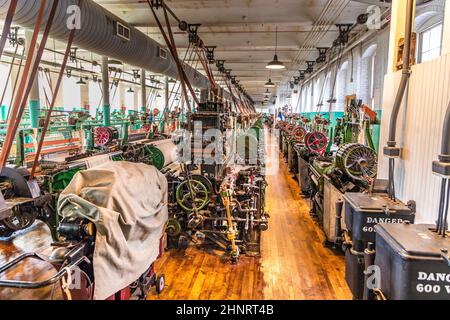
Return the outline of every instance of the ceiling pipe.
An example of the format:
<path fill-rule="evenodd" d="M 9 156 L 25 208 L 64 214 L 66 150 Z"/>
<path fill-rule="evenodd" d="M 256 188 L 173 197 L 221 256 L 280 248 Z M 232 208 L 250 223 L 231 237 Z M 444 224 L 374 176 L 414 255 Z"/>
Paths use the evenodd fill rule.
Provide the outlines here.
<path fill-rule="evenodd" d="M 358 2 L 366 4 L 376 5 L 382 7 L 391 7 L 391 4 L 392 0 L 353 0 L 354 2 Z M 434 0 L 417 0 L 416 3 L 417 6 L 423 5 L 433 1 Z"/>
<path fill-rule="evenodd" d="M 80 22 L 81 29 L 77 30 L 74 41 L 74 46 L 93 52 L 99 55 L 108 57 L 136 67 L 144 69 L 153 73 L 162 74 L 172 78 L 178 78 L 178 71 L 175 61 L 167 49 L 137 29 L 116 16 L 92 0 L 84 0 L 81 7 Z M 54 23 L 50 33 L 50 37 L 63 42 L 67 40 L 70 31 L 67 25 L 68 20 L 72 21 L 74 12 L 73 8 L 79 4 L 79 0 L 60 0 Z M 39 9 L 40 1 L 18 0 L 16 12 L 12 23 L 27 28 L 32 28 L 36 20 L 36 13 Z M 203 75 L 186 64 L 184 68 L 191 84 L 198 88 L 209 88 L 209 80 Z M 130 29 L 130 40 L 128 41 L 114 35 L 115 25 L 118 22 Z M 0 17 L 4 17 L 8 10 L 11 0 L 0 0 Z M 52 2 L 46 4 L 43 23 L 44 25 L 48 18 Z M 166 59 L 161 54 L 161 48 L 166 52 Z"/>

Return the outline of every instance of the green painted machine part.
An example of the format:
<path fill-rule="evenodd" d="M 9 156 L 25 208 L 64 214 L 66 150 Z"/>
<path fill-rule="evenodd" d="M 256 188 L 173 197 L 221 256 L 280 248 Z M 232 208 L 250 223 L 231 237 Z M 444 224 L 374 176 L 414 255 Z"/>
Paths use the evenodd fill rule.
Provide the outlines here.
<path fill-rule="evenodd" d="M 31 128 L 36 129 L 39 127 L 40 107 L 40 103 L 39 101 L 31 100 L 29 104 L 30 116 L 30 122 Z"/>
<path fill-rule="evenodd" d="M 371 148 L 360 144 L 347 144 L 341 147 L 338 151 L 336 155 L 335 162 L 336 166 L 342 169 L 345 173 L 351 177 L 356 180 L 374 179 L 377 174 L 377 155 L 375 151 Z"/>
<path fill-rule="evenodd" d="M 328 145 L 326 150 L 326 154 L 329 154 L 331 151 L 332 145 L 333 147 L 334 139 L 334 131 L 332 127 L 330 127 L 329 130 L 329 137 L 328 141 L 329 139 Z"/>
<path fill-rule="evenodd" d="M 149 156 L 152 165 L 156 167 L 158 170 L 162 170 L 164 168 L 165 160 L 164 154 L 163 154 L 161 150 L 154 146 L 146 146 L 144 153 Z"/>
<path fill-rule="evenodd" d="M 263 134 L 263 129 L 261 127 L 257 126 L 254 126 L 250 128 L 249 131 L 250 134 L 255 135 L 255 137 L 259 142 Z"/>
<path fill-rule="evenodd" d="M 202 183 L 198 181 L 194 180 L 185 181 L 179 185 L 176 191 L 176 198 L 177 202 L 180 207 L 188 212 L 192 212 L 196 209 L 197 210 L 201 210 L 205 208 L 209 201 L 209 193 L 207 187 Z M 195 208 L 193 207 L 195 203 Z"/>
<path fill-rule="evenodd" d="M 246 163 L 253 164 L 258 161 L 258 151 L 259 137 L 261 137 L 260 132 L 258 135 L 258 131 L 251 130 L 246 134 L 238 136 L 236 141 L 237 143 L 237 155 L 240 159 Z"/>
<path fill-rule="evenodd" d="M 166 226 L 166 231 L 168 235 L 168 236 L 173 237 L 178 236 L 180 233 L 181 235 L 182 227 L 177 219 L 170 219 L 169 220 Z"/>
<path fill-rule="evenodd" d="M 59 193 L 63 191 L 69 184 L 72 180 L 76 173 L 77 173 L 83 169 L 81 168 L 73 168 L 75 169 L 71 169 L 59 172 L 56 174 L 50 177 L 49 181 L 47 183 L 47 189 L 48 189 L 50 193 Z"/>

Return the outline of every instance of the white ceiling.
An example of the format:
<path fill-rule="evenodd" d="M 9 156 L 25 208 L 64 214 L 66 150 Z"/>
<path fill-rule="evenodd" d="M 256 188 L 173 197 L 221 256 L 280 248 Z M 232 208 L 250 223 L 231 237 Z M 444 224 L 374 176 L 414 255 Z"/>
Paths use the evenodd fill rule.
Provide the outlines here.
<path fill-rule="evenodd" d="M 225 66 L 240 80 L 243 87 L 258 101 L 262 100 L 265 91 L 264 84 L 270 75 L 265 66 L 273 58 L 275 49 L 275 31 L 278 27 L 279 46 L 278 51 L 279 58 L 289 69 L 285 71 L 275 71 L 272 76 L 272 80 L 277 83 L 292 77 L 295 71 L 305 68 L 304 60 L 315 60 L 318 54 L 315 48 L 330 46 L 338 34 L 336 23 L 354 23 L 358 15 L 366 12 L 368 5 L 357 1 L 341 0 L 166 0 L 167 4 L 180 19 L 192 24 L 202 24 L 198 33 L 207 46 L 217 46 L 215 59 L 226 60 Z M 165 44 L 150 10 L 146 0 L 93 0 L 159 42 Z M 187 35 L 178 29 L 178 23 L 173 19 L 176 43 L 181 56 L 188 45 Z M 312 41 L 309 35 L 312 29 L 317 29 L 318 21 L 326 32 Z M 79 57 L 89 60 L 99 61 L 99 57 L 80 50 Z M 60 60 L 55 55 L 46 53 L 45 57 L 51 61 Z M 60 51 L 66 45 L 57 43 L 53 47 Z M 47 47 L 53 46 L 51 40 Z"/>

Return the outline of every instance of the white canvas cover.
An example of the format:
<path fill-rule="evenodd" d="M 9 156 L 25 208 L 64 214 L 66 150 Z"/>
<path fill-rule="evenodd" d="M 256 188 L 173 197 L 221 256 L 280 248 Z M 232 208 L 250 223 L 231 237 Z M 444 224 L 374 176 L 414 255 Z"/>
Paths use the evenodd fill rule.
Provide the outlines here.
<path fill-rule="evenodd" d="M 69 185 L 61 194 L 58 204 L 58 211 L 62 217 L 81 217 L 89 219 L 96 225 L 96 240 L 93 261 L 95 283 L 94 300 L 103 300 L 123 289 L 135 281 L 145 272 L 158 257 L 160 242 L 168 217 L 168 187 L 166 178 L 154 167 L 139 163 L 121 162 L 107 162 L 101 166 L 77 173 Z"/>

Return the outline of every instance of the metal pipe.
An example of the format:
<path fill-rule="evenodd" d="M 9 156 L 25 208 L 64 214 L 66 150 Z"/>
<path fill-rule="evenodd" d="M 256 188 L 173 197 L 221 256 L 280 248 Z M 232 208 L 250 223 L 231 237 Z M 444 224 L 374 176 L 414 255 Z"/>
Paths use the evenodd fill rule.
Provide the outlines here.
<path fill-rule="evenodd" d="M 441 151 L 441 155 L 443 155 L 450 156 L 450 103 L 449 103 L 446 114 L 444 119 L 444 123 L 442 137 Z"/>
<path fill-rule="evenodd" d="M 102 71 L 103 103 L 103 122 L 106 127 L 110 126 L 111 120 L 110 96 L 109 79 L 109 61 L 108 57 L 104 56 L 102 58 Z"/>
<path fill-rule="evenodd" d="M 99 55 L 106 56 L 154 73 L 163 74 L 176 79 L 178 75 L 178 69 L 174 59 L 169 52 L 165 58 L 160 49 L 165 50 L 161 45 L 134 27 L 119 18 L 92 0 L 85 0 L 80 11 L 81 28 L 77 32 L 74 42 L 74 46 L 93 52 Z M 65 42 L 70 31 L 67 27 L 67 21 L 73 17 L 73 8 L 77 8 L 79 0 L 59 0 L 59 8 L 56 15 L 54 26 L 51 30 L 50 35 L 54 39 Z M 18 0 L 17 8 L 13 23 L 31 29 L 36 21 L 36 13 L 42 1 Z M 208 86 L 209 80 L 200 73 L 185 64 L 185 73 L 194 87 L 203 88 Z M 130 40 L 126 40 L 114 35 L 117 21 L 130 29 Z M 0 15 L 4 16 L 8 10 L 11 0 L 0 0 Z M 47 3 L 45 9 L 43 23 L 47 21 L 51 5 Z"/>
<path fill-rule="evenodd" d="M 405 93 L 406 89 L 408 85 L 411 72 L 410 71 L 411 46 L 412 38 L 413 26 L 414 4 L 414 0 L 407 0 L 407 10 L 405 28 L 405 43 L 403 51 L 403 64 L 402 77 L 399 89 L 397 93 L 390 120 L 388 146 L 391 147 L 396 147 L 396 133 L 398 116 L 400 109 Z"/>
<path fill-rule="evenodd" d="M 146 81 L 146 72 L 143 68 L 141 71 L 141 109 L 143 113 L 147 112 L 147 100 Z"/>
<path fill-rule="evenodd" d="M 36 129 L 39 125 L 39 115 L 40 117 L 39 111 L 40 107 L 39 82 L 37 73 L 34 79 L 33 78 L 33 83 L 29 98 L 29 104 L 30 122 L 31 128 Z M 28 56 L 29 49 L 29 45 L 31 45 L 31 40 L 33 36 L 32 30 L 27 30 L 25 34 L 26 36 L 26 53 Z M 35 51 L 33 59 L 35 58 L 38 46 L 37 44 Z"/>

